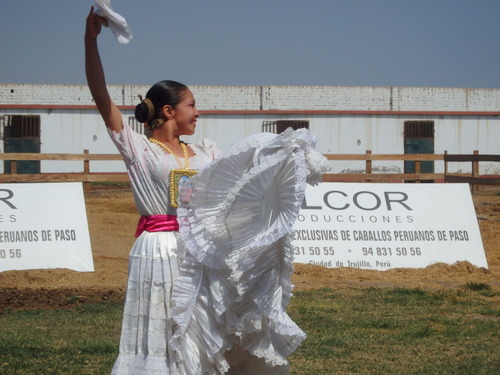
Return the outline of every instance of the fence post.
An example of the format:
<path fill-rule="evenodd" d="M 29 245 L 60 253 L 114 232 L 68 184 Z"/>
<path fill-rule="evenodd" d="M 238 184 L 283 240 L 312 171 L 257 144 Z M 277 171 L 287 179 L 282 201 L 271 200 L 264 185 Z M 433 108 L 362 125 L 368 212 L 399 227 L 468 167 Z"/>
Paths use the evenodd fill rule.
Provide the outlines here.
<path fill-rule="evenodd" d="M 473 162 L 472 160 L 472 177 L 475 178 L 479 176 L 479 162 L 478 160 L 474 160 Z M 474 184 L 472 184 L 472 193 L 475 194 L 478 192 L 478 185 Z M 479 151 L 478 150 L 474 150 L 473 154 L 475 155 L 479 155 Z"/>
<path fill-rule="evenodd" d="M 446 180 L 448 173 L 448 162 L 446 156 L 448 153 L 446 149 L 444 152 L 444 158 L 443 156 L 444 164 L 444 182 L 446 182 Z"/>
<path fill-rule="evenodd" d="M 90 192 L 91 188 L 90 184 L 88 180 L 88 177 L 90 173 L 90 162 L 88 156 L 90 151 L 86 149 L 85 148 L 83 152 L 85 156 L 83 169 L 84 179 L 83 177 L 84 183 L 83 181 L 84 190 L 85 194 L 91 193 Z"/>
<path fill-rule="evenodd" d="M 371 173 L 372 175 L 372 164 L 371 155 L 372 151 L 370 150 L 366 150 L 366 154 L 365 167 L 366 178 L 365 181 L 367 182 L 371 182 L 372 180 Z"/>
<path fill-rule="evenodd" d="M 421 161 L 419 160 L 415 160 L 415 172 L 416 176 L 415 183 L 420 183 L 421 181 L 420 182 L 421 165 Z"/>
<path fill-rule="evenodd" d="M 13 175 L 17 174 L 17 162 L 18 161 L 14 160 L 10 162 L 10 167 L 11 169 L 10 174 L 15 174 Z"/>

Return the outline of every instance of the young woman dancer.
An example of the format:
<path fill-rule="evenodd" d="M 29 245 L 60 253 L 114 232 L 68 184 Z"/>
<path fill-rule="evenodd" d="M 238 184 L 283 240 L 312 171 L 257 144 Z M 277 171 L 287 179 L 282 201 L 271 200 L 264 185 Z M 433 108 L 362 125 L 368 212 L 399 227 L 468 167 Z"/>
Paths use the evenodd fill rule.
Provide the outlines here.
<path fill-rule="evenodd" d="M 213 142 L 205 141 L 187 145 L 179 137 L 194 134 L 199 113 L 192 92 L 185 85 L 172 81 L 162 81 L 152 86 L 136 108 L 135 117 L 149 128 L 149 137 L 133 132 L 107 91 L 105 77 L 99 54 L 97 39 L 106 20 L 94 13 L 92 8 L 87 18 L 85 37 L 85 64 L 89 88 L 110 135 L 124 159 L 130 179 L 136 206 L 141 217 L 129 259 L 129 269 L 119 353 L 111 374 L 183 374 L 288 374 L 287 356 L 297 348 L 306 336 L 285 313 L 290 297 L 293 251 L 291 243 L 291 227 L 300 209 L 306 182 L 317 182 L 321 177 L 321 156 L 313 150 L 316 141 L 306 132 L 287 131 L 282 135 L 261 134 L 248 138 L 221 156 Z"/>

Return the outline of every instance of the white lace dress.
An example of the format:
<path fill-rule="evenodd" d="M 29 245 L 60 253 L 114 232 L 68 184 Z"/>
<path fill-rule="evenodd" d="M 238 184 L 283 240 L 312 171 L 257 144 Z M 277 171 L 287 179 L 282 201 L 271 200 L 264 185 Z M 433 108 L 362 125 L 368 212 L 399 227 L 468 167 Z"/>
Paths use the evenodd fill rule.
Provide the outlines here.
<path fill-rule="evenodd" d="M 131 249 L 128 282 L 119 355 L 111 374 L 165 374 L 178 375 L 250 374 L 254 375 L 289 374 L 288 357 L 306 336 L 285 312 L 292 294 L 293 253 L 291 243 L 291 229 L 302 203 L 306 182 L 314 183 L 320 181 L 324 160 L 313 148 L 316 141 L 307 131 L 290 131 L 277 135 L 264 133 L 248 138 L 220 156 L 212 143 L 191 145 L 197 156 L 190 159 L 190 167 L 197 170 L 206 165 L 193 179 L 192 199 L 177 210 L 180 232 L 143 232 Z M 168 204 L 168 175 L 170 168 L 177 168 L 175 159 L 124 124 L 124 131 L 111 134 L 127 164 L 137 206 L 141 215 L 176 215 L 175 210 Z"/>

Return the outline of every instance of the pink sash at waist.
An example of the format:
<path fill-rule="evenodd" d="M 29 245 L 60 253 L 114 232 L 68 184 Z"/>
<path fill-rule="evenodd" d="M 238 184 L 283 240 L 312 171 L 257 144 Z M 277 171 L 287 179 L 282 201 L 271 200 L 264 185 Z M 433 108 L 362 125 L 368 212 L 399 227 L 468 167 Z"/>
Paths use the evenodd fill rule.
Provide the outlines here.
<path fill-rule="evenodd" d="M 149 216 L 141 216 L 136 230 L 135 237 L 139 237 L 143 231 L 153 232 L 166 231 L 179 231 L 179 226 L 176 215 L 151 215 Z"/>

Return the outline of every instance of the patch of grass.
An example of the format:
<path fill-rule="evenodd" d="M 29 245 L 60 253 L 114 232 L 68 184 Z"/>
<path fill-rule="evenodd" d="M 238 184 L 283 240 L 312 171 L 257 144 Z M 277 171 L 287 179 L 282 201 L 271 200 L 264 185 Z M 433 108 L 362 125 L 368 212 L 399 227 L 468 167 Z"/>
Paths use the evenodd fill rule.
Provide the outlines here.
<path fill-rule="evenodd" d="M 121 321 L 122 305 L 118 303 L 99 303 L 78 306 L 70 309 L 47 311 L 38 310 L 15 312 L 10 311 L 0 314 L 0 374 L 32 375 L 37 374 L 105 374 L 109 373 L 117 353 L 117 346 Z"/>
<path fill-rule="evenodd" d="M 308 335 L 304 343 L 290 358 L 293 375 L 338 374 L 454 374 L 496 374 L 500 364 L 498 355 L 500 319 L 499 296 L 487 296 L 466 288 L 436 291 L 406 288 L 383 289 L 372 288 L 368 289 L 326 289 L 295 293 L 288 313 Z M 41 374 L 96 375 L 109 373 L 117 354 L 120 330 L 122 309 L 121 303 L 109 302 L 84 304 L 76 297 L 72 308 L 52 311 L 6 311 L 0 315 L 0 374 L 32 375 Z"/>
<path fill-rule="evenodd" d="M 473 291 L 487 291 L 491 289 L 491 286 L 485 283 L 469 282 L 467 282 L 464 286 L 464 288 Z"/>
<path fill-rule="evenodd" d="M 500 343 L 498 335 L 500 321 L 497 316 L 499 306 L 498 301 L 467 290 L 426 291 L 419 289 L 396 288 L 392 289 L 345 289 L 340 292 L 329 290 L 295 293 L 290 313 L 294 319 L 308 334 L 306 341 L 291 357 L 293 375 L 317 374 L 421 374 L 495 374 L 500 363 L 497 348 Z"/>

